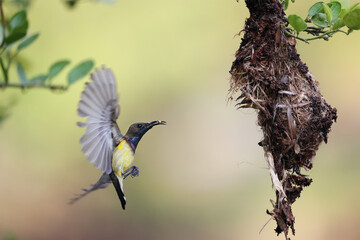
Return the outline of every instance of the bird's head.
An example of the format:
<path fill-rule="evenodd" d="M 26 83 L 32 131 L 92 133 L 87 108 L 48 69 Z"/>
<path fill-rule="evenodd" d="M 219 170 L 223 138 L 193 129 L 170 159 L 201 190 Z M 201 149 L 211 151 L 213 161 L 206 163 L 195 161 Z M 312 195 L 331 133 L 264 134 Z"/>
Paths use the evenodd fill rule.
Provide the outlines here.
<path fill-rule="evenodd" d="M 133 145 L 134 151 L 136 148 L 138 143 L 144 134 L 154 126 L 159 125 L 166 125 L 166 123 L 165 121 L 157 120 L 158 121 L 146 122 L 141 122 L 132 124 L 129 128 L 125 136 L 125 138 Z"/>

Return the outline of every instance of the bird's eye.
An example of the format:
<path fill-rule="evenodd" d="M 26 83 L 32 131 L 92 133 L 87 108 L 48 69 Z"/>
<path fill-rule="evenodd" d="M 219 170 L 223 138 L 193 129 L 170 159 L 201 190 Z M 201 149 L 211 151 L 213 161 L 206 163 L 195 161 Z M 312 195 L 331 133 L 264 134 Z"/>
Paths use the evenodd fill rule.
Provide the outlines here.
<path fill-rule="evenodd" d="M 137 126 L 138 128 L 142 128 L 143 125 L 142 124 L 138 124 Z"/>

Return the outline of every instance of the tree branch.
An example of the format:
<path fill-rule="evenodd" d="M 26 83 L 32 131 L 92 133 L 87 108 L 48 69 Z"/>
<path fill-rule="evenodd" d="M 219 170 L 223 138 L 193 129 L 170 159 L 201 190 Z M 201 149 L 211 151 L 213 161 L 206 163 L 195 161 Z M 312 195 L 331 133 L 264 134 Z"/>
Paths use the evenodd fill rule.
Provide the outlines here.
<path fill-rule="evenodd" d="M 54 85 L 41 85 L 37 83 L 20 84 L 8 83 L 0 83 L 0 89 L 2 88 L 4 89 L 8 87 L 15 88 L 23 89 L 32 88 L 43 88 L 47 89 L 54 90 L 66 91 L 68 88 L 68 86 Z"/>

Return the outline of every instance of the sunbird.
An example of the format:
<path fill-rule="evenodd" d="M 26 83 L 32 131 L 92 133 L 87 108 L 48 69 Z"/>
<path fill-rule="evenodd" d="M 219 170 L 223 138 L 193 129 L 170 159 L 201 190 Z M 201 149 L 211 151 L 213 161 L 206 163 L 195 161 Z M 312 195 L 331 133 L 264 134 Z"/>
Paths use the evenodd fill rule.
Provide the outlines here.
<path fill-rule="evenodd" d="M 86 127 L 86 131 L 80 140 L 82 147 L 82 152 L 86 155 L 89 162 L 94 164 L 95 168 L 100 169 L 103 173 L 97 182 L 88 189 L 83 189 L 84 193 L 78 195 L 69 201 L 70 205 L 94 190 L 105 188 L 112 182 L 119 198 L 123 209 L 125 209 L 126 199 L 123 190 L 123 182 L 128 176 L 135 177 L 139 175 L 139 168 L 132 164 L 134 160 L 135 151 L 143 135 L 154 126 L 159 125 L 166 125 L 166 122 L 160 120 L 149 122 L 141 122 L 132 124 L 125 135 L 122 134 L 116 122 L 119 115 L 120 109 L 118 102 L 118 96 L 116 88 L 116 81 L 113 73 L 110 69 L 102 67 L 102 70 L 96 70 L 91 75 L 91 81 L 86 83 L 85 89 L 82 93 L 77 112 L 80 117 L 87 117 L 86 121 L 77 123 L 79 127 Z"/>

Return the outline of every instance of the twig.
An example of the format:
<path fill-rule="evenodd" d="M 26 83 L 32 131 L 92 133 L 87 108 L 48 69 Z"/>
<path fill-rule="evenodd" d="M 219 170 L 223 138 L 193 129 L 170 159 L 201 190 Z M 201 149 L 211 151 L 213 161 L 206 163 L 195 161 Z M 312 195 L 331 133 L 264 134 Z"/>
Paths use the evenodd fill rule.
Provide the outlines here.
<path fill-rule="evenodd" d="M 348 35 L 348 33 L 342 30 L 338 29 L 330 31 L 326 32 L 323 33 L 323 34 L 310 38 L 302 38 L 293 34 L 292 33 L 285 30 L 285 32 L 287 35 L 295 38 L 309 44 L 309 41 L 319 39 L 329 40 L 328 39 L 327 37 L 331 37 L 330 35 L 337 32 L 341 32 L 347 35 Z M 309 33 L 311 32 L 306 31 Z"/>
<path fill-rule="evenodd" d="M 326 36 L 328 36 L 332 34 L 337 32 L 341 32 L 347 35 L 349 34 L 344 31 L 337 29 L 338 30 L 334 30 L 327 32 L 325 32 L 325 33 L 318 36 L 306 39 L 308 41 L 317 39 L 324 38 Z"/>
<path fill-rule="evenodd" d="M 309 42 L 305 39 L 295 35 L 285 30 L 285 32 L 287 35 L 302 41 L 309 44 Z"/>
<path fill-rule="evenodd" d="M 273 219 L 275 218 L 271 217 L 267 220 L 267 221 L 262 227 L 259 232 L 260 235 L 261 233 L 268 223 Z"/>
<path fill-rule="evenodd" d="M 314 36 L 318 36 L 316 35 L 321 34 L 327 32 L 322 29 L 324 28 L 316 27 L 308 26 L 307 29 L 306 29 L 303 31 Z"/>
<path fill-rule="evenodd" d="M 68 86 L 54 85 L 40 85 L 36 83 L 19 84 L 9 83 L 0 83 L 0 89 L 2 88 L 6 89 L 5 88 L 9 87 L 22 89 L 31 88 L 43 88 L 53 90 L 59 90 L 64 91 L 68 89 Z"/>
<path fill-rule="evenodd" d="M 2 59 L 0 56 L 0 66 L 3 73 L 4 77 L 5 84 L 8 84 L 8 74 Z"/>
<path fill-rule="evenodd" d="M 13 60 L 14 59 L 15 59 L 19 52 L 17 50 L 13 56 L 11 56 L 9 50 L 7 53 L 8 62 L 7 66 L 6 71 L 9 72 L 10 67 Z"/>

